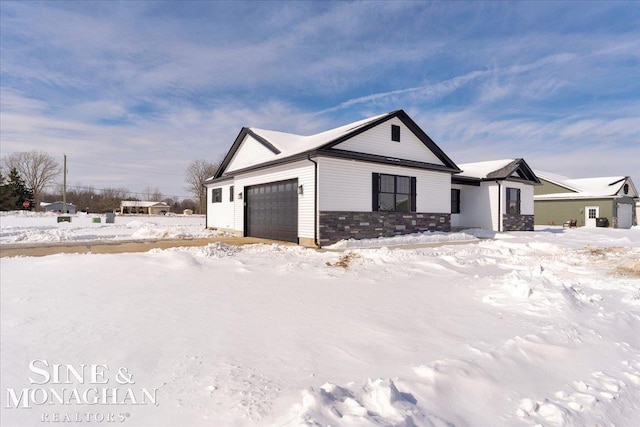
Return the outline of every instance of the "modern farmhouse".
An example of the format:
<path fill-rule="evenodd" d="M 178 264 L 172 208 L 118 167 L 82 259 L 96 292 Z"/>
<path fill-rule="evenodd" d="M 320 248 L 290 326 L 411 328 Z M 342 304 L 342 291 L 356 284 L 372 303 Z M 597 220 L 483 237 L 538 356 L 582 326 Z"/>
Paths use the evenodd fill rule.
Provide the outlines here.
<path fill-rule="evenodd" d="M 207 227 L 230 231 L 242 236 L 250 236 L 295 242 L 307 246 L 325 246 L 347 238 L 371 238 L 426 231 L 450 231 L 452 225 L 452 176 L 462 171 L 402 109 L 310 136 L 304 136 L 246 127 L 242 129 L 224 159 L 216 175 L 203 183 L 207 188 Z M 532 215 L 532 192 L 528 187 L 538 181 L 523 160 L 514 161 L 497 166 L 506 176 L 491 177 L 491 182 L 513 181 L 520 192 L 509 193 L 506 185 L 497 184 L 501 199 L 491 201 L 496 211 L 495 224 L 488 218 L 474 219 L 477 203 L 470 198 L 477 190 L 489 200 L 493 194 L 483 178 L 470 175 L 456 184 L 459 209 L 469 208 L 468 216 L 456 211 L 455 226 L 486 226 L 498 230 L 498 208 L 508 213 L 507 205 L 517 203 L 519 207 L 514 215 Z M 519 223 L 530 222 L 518 218 Z M 487 217 L 492 214 L 477 212 Z"/>

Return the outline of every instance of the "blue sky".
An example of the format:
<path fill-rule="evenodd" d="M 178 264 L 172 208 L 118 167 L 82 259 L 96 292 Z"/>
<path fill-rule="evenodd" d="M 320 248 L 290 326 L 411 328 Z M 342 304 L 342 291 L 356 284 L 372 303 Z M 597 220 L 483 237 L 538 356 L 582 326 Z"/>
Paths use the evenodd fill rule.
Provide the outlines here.
<path fill-rule="evenodd" d="M 630 175 L 640 187 L 640 2 L 170 2 L 18 2 L 2 1 L 0 19 L 0 106 L 1 154 L 31 150 L 46 151 L 61 160 L 64 152 L 68 157 L 68 184 L 127 188 L 137 192 L 156 187 L 166 196 L 187 196 L 183 174 L 191 159 L 215 159 L 226 152 L 243 125 L 302 134 L 315 133 L 371 116 L 403 108 L 456 163 L 522 157 L 534 168 L 575 177 Z"/>

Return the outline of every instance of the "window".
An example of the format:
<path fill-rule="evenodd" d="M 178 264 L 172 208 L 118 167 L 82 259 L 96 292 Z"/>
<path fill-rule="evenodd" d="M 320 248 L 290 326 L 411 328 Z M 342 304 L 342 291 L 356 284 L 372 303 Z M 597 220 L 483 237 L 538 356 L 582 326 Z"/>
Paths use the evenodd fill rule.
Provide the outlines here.
<path fill-rule="evenodd" d="M 212 198 L 212 203 L 218 203 L 222 201 L 222 189 L 220 188 L 216 188 L 218 189 L 212 189 L 211 200 Z"/>
<path fill-rule="evenodd" d="M 521 206 L 520 189 L 506 187 L 506 205 L 508 214 L 519 215 L 521 210 Z"/>
<path fill-rule="evenodd" d="M 230 186 L 230 192 L 229 201 L 232 202 L 234 201 L 234 186 Z"/>
<path fill-rule="evenodd" d="M 460 190 L 458 189 L 452 189 L 451 192 L 451 213 L 454 214 L 459 214 L 460 212 Z"/>
<path fill-rule="evenodd" d="M 416 212 L 416 177 L 399 176 L 373 173 L 373 184 L 372 193 L 373 205 L 372 207 L 373 211 Z"/>
<path fill-rule="evenodd" d="M 589 208 L 588 211 L 588 218 L 591 219 L 596 219 L 596 211 L 598 211 L 594 208 Z"/>
<path fill-rule="evenodd" d="M 392 141 L 400 142 L 400 126 L 396 125 L 391 125 L 391 137 Z"/>

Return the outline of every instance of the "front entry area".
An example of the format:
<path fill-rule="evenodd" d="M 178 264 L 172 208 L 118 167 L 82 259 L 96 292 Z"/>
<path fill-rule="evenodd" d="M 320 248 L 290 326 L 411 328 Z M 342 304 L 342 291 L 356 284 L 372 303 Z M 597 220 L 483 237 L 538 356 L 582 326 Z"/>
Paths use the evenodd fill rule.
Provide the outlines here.
<path fill-rule="evenodd" d="M 244 188 L 245 200 L 245 237 L 256 237 L 298 243 L 298 190 L 297 179 L 281 181 L 249 186 Z"/>
<path fill-rule="evenodd" d="M 595 228 L 597 225 L 597 219 L 599 216 L 599 207 L 597 206 L 589 206 L 585 207 L 585 226 L 589 228 Z"/>

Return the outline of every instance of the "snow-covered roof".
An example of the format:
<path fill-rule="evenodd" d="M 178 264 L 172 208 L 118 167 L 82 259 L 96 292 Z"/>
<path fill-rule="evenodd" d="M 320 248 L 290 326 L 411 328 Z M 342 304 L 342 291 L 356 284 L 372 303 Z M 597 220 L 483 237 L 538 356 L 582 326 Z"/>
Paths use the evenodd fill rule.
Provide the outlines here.
<path fill-rule="evenodd" d="M 631 197 L 637 196 L 637 192 L 629 177 L 625 176 L 616 176 L 572 179 L 561 175 L 543 171 L 535 171 L 536 175 L 545 180 L 570 190 L 565 193 L 556 193 L 540 195 L 535 196 L 539 199 L 551 199 L 571 197 L 607 197 L 616 196 L 621 190 L 625 183 L 629 183 L 632 188 Z"/>
<path fill-rule="evenodd" d="M 457 165 L 463 171 L 459 176 L 469 177 L 473 178 L 484 179 L 488 178 L 491 173 L 501 170 L 518 159 L 500 159 L 502 160 L 498 160 L 459 164 Z"/>
<path fill-rule="evenodd" d="M 266 140 L 280 151 L 279 157 L 283 158 L 291 156 L 320 147 L 343 136 L 359 128 L 394 113 L 386 113 L 380 115 L 368 118 L 316 134 L 305 136 L 250 127 L 249 130 Z"/>
<path fill-rule="evenodd" d="M 169 205 L 164 202 L 144 201 L 121 201 L 121 206 L 126 207 L 169 207 Z"/>
<path fill-rule="evenodd" d="M 453 181 L 459 183 L 464 183 L 464 181 L 491 180 L 521 180 L 536 185 L 540 184 L 539 180 L 524 159 L 502 159 L 496 160 L 459 164 L 458 167 L 463 171 L 458 175 L 453 177 Z"/>
<path fill-rule="evenodd" d="M 54 202 L 40 202 L 40 206 L 43 207 L 44 207 L 56 204 L 63 204 L 63 201 L 58 201 Z M 69 202 L 66 202 L 66 205 L 69 206 L 75 206 L 75 205 Z"/>
<path fill-rule="evenodd" d="M 341 143 L 393 118 L 397 118 L 404 123 L 415 136 L 438 158 L 438 162 L 413 161 L 417 164 L 421 163 L 449 172 L 457 173 L 459 170 L 457 166 L 402 109 L 356 121 L 339 127 L 315 134 L 306 136 L 251 127 L 244 127 L 236 138 L 216 174 L 204 181 L 206 183 L 223 179 L 229 173 L 234 173 L 275 163 L 280 164 L 297 160 L 306 154 L 319 151 L 327 152 L 335 145 Z M 359 154 L 363 156 L 371 154 L 355 152 L 351 154 L 355 157 Z M 243 151 L 246 146 L 252 148 Z M 404 159 L 409 163 L 413 159 Z M 393 160 L 398 161 L 394 155 Z M 384 154 L 377 157 L 385 157 Z"/>

